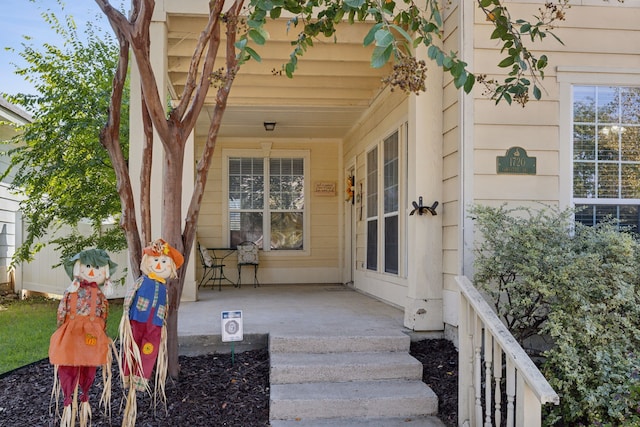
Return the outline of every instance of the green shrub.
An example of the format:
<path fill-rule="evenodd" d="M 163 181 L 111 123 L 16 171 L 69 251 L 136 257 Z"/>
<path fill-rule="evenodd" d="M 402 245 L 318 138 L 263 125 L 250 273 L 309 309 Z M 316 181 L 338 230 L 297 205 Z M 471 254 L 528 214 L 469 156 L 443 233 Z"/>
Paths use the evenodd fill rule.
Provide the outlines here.
<path fill-rule="evenodd" d="M 542 353 L 541 370 L 561 399 L 560 407 L 550 407 L 545 420 L 545 425 L 585 425 L 638 426 L 640 353 L 640 242 L 631 234 L 619 231 L 615 224 L 607 222 L 592 228 L 573 223 L 571 210 L 560 211 L 547 208 L 539 210 L 521 208 L 513 209 L 476 206 L 470 211 L 481 234 L 476 250 L 474 282 L 493 300 L 497 312 L 523 346 L 529 337 L 545 337 L 551 347 Z"/>

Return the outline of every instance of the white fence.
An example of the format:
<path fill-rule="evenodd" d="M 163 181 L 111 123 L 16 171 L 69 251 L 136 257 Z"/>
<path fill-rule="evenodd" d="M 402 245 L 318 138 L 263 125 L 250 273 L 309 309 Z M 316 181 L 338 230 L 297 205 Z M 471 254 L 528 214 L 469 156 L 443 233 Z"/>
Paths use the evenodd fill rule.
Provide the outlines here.
<path fill-rule="evenodd" d="M 541 411 L 542 405 L 548 403 L 559 404 L 559 397 L 529 357 L 473 285 L 468 278 L 463 276 L 455 278 L 460 289 L 459 334 L 459 383 L 458 387 L 459 399 L 459 425 L 467 427 L 486 427 L 506 425 L 508 427 L 537 427 L 541 425 L 542 416 Z"/>
<path fill-rule="evenodd" d="M 62 295 L 64 291 L 70 284 L 70 280 L 62 266 L 52 267 L 61 263 L 61 255 L 51 245 L 47 245 L 36 254 L 32 262 L 20 264 L 16 269 L 15 280 L 15 291 L 20 294 L 30 291 L 56 295 Z M 109 253 L 111 260 L 119 265 L 113 278 L 114 284 L 123 278 L 126 271 L 128 260 L 127 252 L 123 251 L 119 253 Z M 22 245 L 25 225 L 18 214 L 16 220 L 16 246 Z M 114 294 L 110 298 L 123 298 L 126 293 L 126 286 L 116 286 Z M 64 226 L 54 234 L 55 236 L 69 234 L 70 229 Z M 81 224 L 77 227 L 80 231 L 89 225 Z"/>

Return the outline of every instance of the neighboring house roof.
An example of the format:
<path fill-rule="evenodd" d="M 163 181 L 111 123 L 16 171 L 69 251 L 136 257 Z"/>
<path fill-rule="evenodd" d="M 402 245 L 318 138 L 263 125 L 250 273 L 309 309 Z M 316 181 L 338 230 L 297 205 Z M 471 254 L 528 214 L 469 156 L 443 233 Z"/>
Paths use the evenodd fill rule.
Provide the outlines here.
<path fill-rule="evenodd" d="M 11 121 L 18 124 L 22 124 L 27 123 L 32 121 L 32 116 L 28 113 L 20 108 L 8 102 L 7 100 L 0 96 L 0 119 L 4 121 Z"/>

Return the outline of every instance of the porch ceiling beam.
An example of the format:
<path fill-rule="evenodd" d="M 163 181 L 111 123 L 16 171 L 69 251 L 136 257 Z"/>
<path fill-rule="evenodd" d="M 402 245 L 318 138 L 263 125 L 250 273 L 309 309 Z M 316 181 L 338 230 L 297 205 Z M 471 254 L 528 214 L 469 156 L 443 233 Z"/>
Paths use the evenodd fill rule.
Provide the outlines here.
<path fill-rule="evenodd" d="M 301 98 L 301 91 L 297 89 L 277 88 L 234 87 L 229 97 L 228 105 L 250 105 L 254 103 L 257 105 L 268 105 L 272 104 L 285 105 L 360 105 L 368 105 L 370 100 L 376 92 L 369 90 L 346 90 L 326 88 L 307 88 L 304 92 L 304 98 Z M 216 91 L 211 91 L 208 97 L 208 102 L 213 102 Z M 176 87 L 179 94 L 183 87 Z"/>
<path fill-rule="evenodd" d="M 332 60 L 339 61 L 370 62 L 373 49 L 370 47 L 365 47 L 360 44 L 315 43 L 314 46 L 305 53 L 301 60 Z M 283 61 L 287 61 L 294 48 L 288 43 L 278 42 L 268 42 L 263 46 L 255 46 L 254 49 L 259 53 L 263 60 L 270 59 L 277 59 Z M 194 49 L 194 44 L 185 41 L 173 39 L 169 39 L 167 53 L 169 57 L 183 58 L 187 61 L 191 59 Z"/>
<path fill-rule="evenodd" d="M 361 62 L 333 61 L 315 61 L 304 58 L 298 61 L 298 68 L 295 72 L 294 76 L 339 76 L 352 77 L 381 76 L 386 75 L 390 69 L 386 67 L 378 69 L 372 69 L 369 63 Z M 240 73 L 248 75 L 256 75 L 271 76 L 273 70 L 281 70 L 284 62 L 280 60 L 272 60 L 266 59 L 258 63 L 255 61 L 249 61 L 241 67 Z M 185 63 L 186 59 L 169 58 L 168 71 L 172 73 L 186 72 Z"/>
<path fill-rule="evenodd" d="M 380 76 L 347 76 L 339 78 L 328 76 L 306 76 L 296 75 L 291 79 L 285 76 L 261 75 L 252 75 L 240 73 L 236 78 L 234 82 L 234 87 L 254 87 L 258 90 L 267 87 L 279 87 L 300 90 L 310 87 L 328 87 L 344 89 L 370 89 L 373 87 L 379 87 L 383 86 Z M 183 86 L 186 81 L 186 73 L 174 73 L 169 74 L 171 82 L 177 86 Z"/>

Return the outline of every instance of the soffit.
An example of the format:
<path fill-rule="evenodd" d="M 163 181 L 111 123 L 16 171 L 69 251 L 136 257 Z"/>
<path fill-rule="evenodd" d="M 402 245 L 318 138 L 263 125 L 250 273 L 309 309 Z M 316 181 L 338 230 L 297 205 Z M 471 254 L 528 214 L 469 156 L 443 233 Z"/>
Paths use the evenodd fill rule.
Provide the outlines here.
<path fill-rule="evenodd" d="M 297 31 L 294 27 L 287 35 L 287 20 L 268 21 L 266 29 L 271 37 L 264 46 L 251 45 L 262 57 L 261 62 L 251 61 L 243 65 L 233 84 L 219 135 L 223 137 L 243 137 L 342 138 L 359 119 L 383 88 L 382 77 L 388 73 L 389 68 L 375 69 L 370 67 L 371 47 L 363 47 L 363 40 L 369 29 L 369 24 L 340 24 L 335 38 L 315 40 L 313 45 L 298 62 L 298 67 L 292 79 L 277 73 L 287 61 L 292 49 L 290 41 L 296 38 Z M 182 92 L 191 58 L 199 32 L 206 26 L 206 17 L 174 14 L 167 17 L 168 34 L 167 57 L 170 90 L 173 97 L 179 97 Z M 211 87 L 207 101 L 196 127 L 197 136 L 207 134 L 216 90 Z M 275 132 L 264 132 L 263 121 L 277 121 Z M 222 57 L 217 64 L 224 64 Z M 221 47 L 220 55 L 225 54 Z"/>

